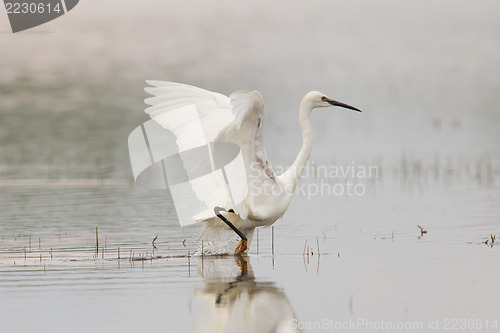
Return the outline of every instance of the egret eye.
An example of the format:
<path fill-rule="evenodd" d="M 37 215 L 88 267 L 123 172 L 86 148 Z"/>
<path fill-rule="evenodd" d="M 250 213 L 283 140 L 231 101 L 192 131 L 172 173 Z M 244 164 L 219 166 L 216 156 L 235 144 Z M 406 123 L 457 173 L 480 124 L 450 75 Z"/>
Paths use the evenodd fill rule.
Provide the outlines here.
<path fill-rule="evenodd" d="M 326 101 L 327 99 L 326 95 L 325 97 L 324 95 L 321 99 L 323 100 L 321 101 Z"/>

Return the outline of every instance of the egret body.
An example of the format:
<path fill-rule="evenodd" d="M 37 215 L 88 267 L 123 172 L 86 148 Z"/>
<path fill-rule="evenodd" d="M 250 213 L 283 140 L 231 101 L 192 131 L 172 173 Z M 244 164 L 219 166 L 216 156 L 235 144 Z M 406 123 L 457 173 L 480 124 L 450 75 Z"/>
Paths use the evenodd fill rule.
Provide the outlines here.
<path fill-rule="evenodd" d="M 229 198 L 223 184 L 211 189 L 212 193 L 207 194 L 208 187 L 197 185 L 195 192 L 206 196 L 207 210 L 193 213 L 192 221 L 204 221 L 204 231 L 222 228 L 231 228 L 240 236 L 241 240 L 236 249 L 235 254 L 240 255 L 246 252 L 256 227 L 270 226 L 285 213 L 311 153 L 313 144 L 313 138 L 310 120 L 310 114 L 314 108 L 337 106 L 361 112 L 357 108 L 331 99 L 321 92 L 313 91 L 305 95 L 300 104 L 299 121 L 302 134 L 302 146 L 295 160 L 288 170 L 276 176 L 268 159 L 263 140 L 264 106 L 262 97 L 258 91 L 239 91 L 227 96 L 191 86 L 175 83 L 159 81 L 146 81 L 154 87 L 149 87 L 145 90 L 155 96 L 145 101 L 152 106 L 145 111 L 158 123 L 176 135 L 178 148 L 192 147 L 195 127 L 189 118 L 169 117 L 171 111 L 188 106 L 195 107 L 206 138 L 208 142 L 227 142 L 235 144 L 240 148 L 245 168 L 246 177 L 232 181 L 232 185 L 247 187 L 247 194 L 241 202 L 235 203 Z"/>

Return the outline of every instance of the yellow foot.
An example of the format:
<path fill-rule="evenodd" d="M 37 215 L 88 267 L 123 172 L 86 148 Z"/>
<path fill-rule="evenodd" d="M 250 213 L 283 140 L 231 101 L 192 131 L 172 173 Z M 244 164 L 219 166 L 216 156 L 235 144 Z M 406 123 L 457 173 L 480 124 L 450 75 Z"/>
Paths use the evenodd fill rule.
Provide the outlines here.
<path fill-rule="evenodd" d="M 236 248 L 235 253 L 235 255 L 240 256 L 247 250 L 247 240 L 244 240 L 242 239 Z"/>

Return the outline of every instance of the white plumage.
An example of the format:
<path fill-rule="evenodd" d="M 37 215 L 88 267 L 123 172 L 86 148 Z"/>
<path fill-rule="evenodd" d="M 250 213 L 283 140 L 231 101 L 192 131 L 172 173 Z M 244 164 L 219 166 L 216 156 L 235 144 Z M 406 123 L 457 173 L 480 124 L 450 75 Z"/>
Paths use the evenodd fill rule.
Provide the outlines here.
<path fill-rule="evenodd" d="M 263 100 L 260 92 L 240 90 L 228 96 L 183 84 L 159 81 L 146 81 L 152 86 L 144 89 L 154 96 L 145 100 L 150 106 L 145 110 L 157 123 L 174 134 L 180 152 L 215 142 L 220 143 L 226 142 L 238 145 L 243 162 L 243 171 L 236 167 L 229 180 L 230 188 L 221 176 L 216 173 L 189 182 L 199 199 L 206 203 L 207 210 L 192 212 L 192 221 L 205 221 L 205 229 L 212 228 L 229 227 L 213 211 L 218 205 L 227 211 L 221 214 L 226 218 L 251 241 L 255 227 L 272 225 L 286 211 L 302 171 L 306 164 L 312 150 L 312 134 L 309 119 L 312 108 L 336 105 L 360 111 L 353 107 L 330 99 L 320 92 L 310 92 L 302 99 L 299 116 L 303 137 L 303 145 L 293 165 L 283 175 L 275 176 L 264 147 L 263 130 L 265 113 Z M 243 200 L 235 202 L 229 193 L 245 194 Z M 242 238 L 245 242 L 243 251 L 237 251 L 239 255 L 247 249 L 246 240 Z"/>

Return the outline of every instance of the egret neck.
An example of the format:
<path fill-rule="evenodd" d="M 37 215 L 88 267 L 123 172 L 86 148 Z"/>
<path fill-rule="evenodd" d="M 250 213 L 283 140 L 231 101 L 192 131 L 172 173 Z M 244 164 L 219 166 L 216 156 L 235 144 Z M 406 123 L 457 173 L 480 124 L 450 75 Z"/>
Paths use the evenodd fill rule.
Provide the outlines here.
<path fill-rule="evenodd" d="M 285 185 L 291 186 L 292 191 L 291 191 L 290 195 L 294 192 L 303 171 L 311 154 L 313 142 L 313 137 L 310 122 L 310 116 L 313 106 L 308 95 L 306 95 L 301 102 L 299 114 L 299 122 L 302 134 L 302 146 L 295 160 L 290 168 L 279 177 Z"/>

